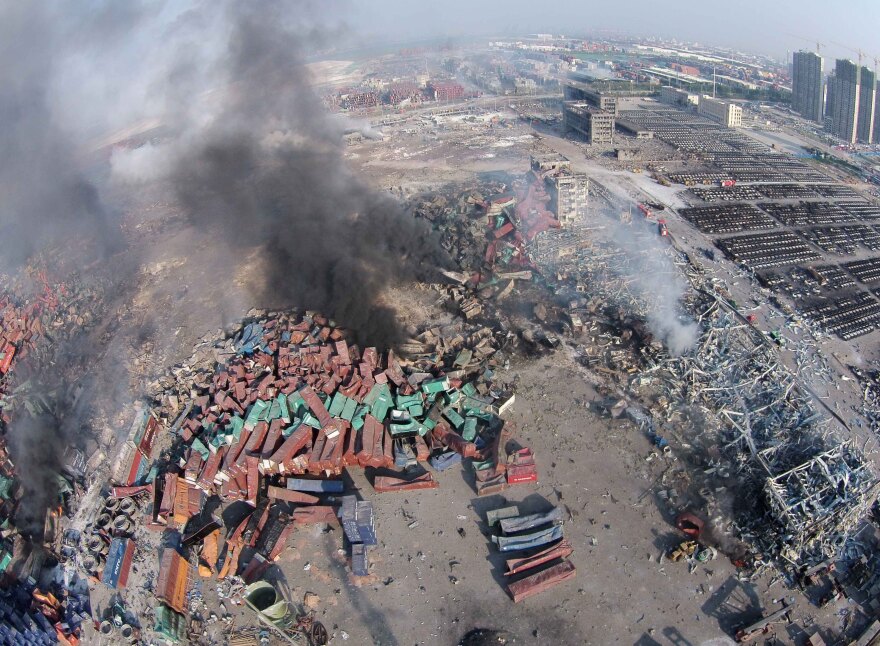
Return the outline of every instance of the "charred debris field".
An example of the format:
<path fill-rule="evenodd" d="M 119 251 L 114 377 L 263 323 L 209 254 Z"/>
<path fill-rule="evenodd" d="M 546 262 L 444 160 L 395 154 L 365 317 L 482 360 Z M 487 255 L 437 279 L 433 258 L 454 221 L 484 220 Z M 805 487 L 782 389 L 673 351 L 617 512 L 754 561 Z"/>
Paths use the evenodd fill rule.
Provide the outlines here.
<path fill-rule="evenodd" d="M 169 366 L 149 358 L 160 322 L 145 326 L 133 302 L 151 272 L 133 275 L 126 290 L 104 276 L 115 260 L 89 274 L 65 274 L 62 263 L 31 263 L 19 278 L 6 278 L 2 313 L 3 505 L 4 635 L 29 635 L 36 643 L 158 640 L 245 644 L 265 633 L 268 639 L 381 640 L 402 630 L 398 619 L 379 620 L 388 603 L 442 582 L 463 597 L 481 593 L 502 619 L 497 626 L 442 621 L 436 628 L 448 640 L 502 628 L 524 643 L 550 628 L 534 617 L 514 618 L 512 604 L 556 603 L 591 589 L 591 566 L 605 540 L 563 491 L 583 477 L 564 455 L 612 450 L 598 434 L 622 432 L 632 438 L 616 459 L 639 459 L 630 474 L 643 483 L 629 496 L 635 508 L 654 508 L 633 530 L 663 534 L 636 567 L 669 570 L 677 582 L 697 571 L 729 571 L 729 581 L 745 589 L 779 581 L 803 598 L 783 601 L 783 616 L 804 622 L 803 605 L 821 610 L 841 595 L 859 597 L 869 584 L 872 542 L 864 531 L 878 487 L 862 442 L 847 435 L 777 355 L 777 347 L 739 314 L 726 291 L 694 258 L 657 234 L 656 223 L 620 217 L 616 199 L 595 199 L 593 227 L 563 226 L 550 210 L 539 172 L 479 179 L 410 197 L 407 210 L 432 232 L 447 259 L 431 281 L 414 281 L 381 294 L 383 306 L 400 313 L 398 339 L 384 347 L 319 311 L 290 308 L 253 310 L 215 333 L 191 330 L 192 355 Z M 446 572 L 426 570 L 417 589 L 406 583 L 408 569 L 419 571 L 432 537 L 446 552 L 450 535 L 459 541 Z M 558 407 L 536 396 L 538 380 L 549 378 L 553 389 L 584 393 Z M 831 371 L 804 341 L 801 360 L 818 373 Z M 734 633 L 749 622 L 719 617 L 717 631 Z M 431 616 L 453 601 L 444 594 L 425 601 Z M 614 502 L 614 468 L 596 497 Z M 741 617 L 760 618 L 764 608 L 745 605 Z M 377 603 L 372 614 L 352 607 Z M 589 612 L 575 622 L 597 622 Z M 536 379 L 539 363 L 550 372 Z"/>

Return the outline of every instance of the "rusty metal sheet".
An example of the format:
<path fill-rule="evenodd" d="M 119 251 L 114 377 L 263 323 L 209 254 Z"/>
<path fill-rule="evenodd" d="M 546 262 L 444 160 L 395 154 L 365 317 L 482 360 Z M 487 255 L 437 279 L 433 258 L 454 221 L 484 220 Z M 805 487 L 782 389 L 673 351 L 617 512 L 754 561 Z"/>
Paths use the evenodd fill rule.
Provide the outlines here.
<path fill-rule="evenodd" d="M 159 429 L 159 422 L 151 413 L 147 418 L 146 426 L 142 437 L 138 445 L 138 449 L 148 458 L 152 458 L 152 452 Z"/>
<path fill-rule="evenodd" d="M 186 614 L 186 596 L 189 578 L 189 563 L 174 550 L 166 548 L 161 558 L 157 585 L 155 593 L 158 599 L 165 602 L 168 606 L 182 614 Z"/>
<path fill-rule="evenodd" d="M 388 476 L 376 476 L 374 483 L 374 489 L 379 493 L 386 493 L 398 491 L 406 491 L 424 489 L 431 489 L 439 487 L 439 483 L 434 479 L 431 473 L 426 473 L 409 480 Z"/>
<path fill-rule="evenodd" d="M 506 560 L 507 571 L 504 575 L 510 575 L 531 569 L 542 564 L 558 558 L 566 558 L 573 553 L 573 549 L 567 539 L 563 539 L 556 544 L 531 556 Z"/>
<path fill-rule="evenodd" d="M 268 490 L 268 498 L 275 500 L 280 500 L 293 503 L 304 504 L 314 504 L 319 502 L 319 498 L 305 493 L 291 490 L 281 487 L 269 485 Z"/>
<path fill-rule="evenodd" d="M 545 591 L 556 585 L 574 577 L 576 573 L 576 568 L 570 561 L 565 560 L 559 564 L 551 566 L 515 582 L 508 584 L 508 592 L 515 603 Z"/>

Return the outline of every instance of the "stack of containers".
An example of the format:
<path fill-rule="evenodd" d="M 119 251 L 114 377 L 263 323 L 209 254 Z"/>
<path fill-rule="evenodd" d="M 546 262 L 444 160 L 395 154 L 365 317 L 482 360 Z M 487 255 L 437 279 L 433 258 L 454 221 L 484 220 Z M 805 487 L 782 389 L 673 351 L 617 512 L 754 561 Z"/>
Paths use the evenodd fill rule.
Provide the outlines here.
<path fill-rule="evenodd" d="M 347 539 L 352 546 L 352 572 L 358 576 L 367 576 L 369 572 L 368 547 L 377 544 L 373 506 L 371 501 L 358 501 L 355 495 L 342 496 L 342 502 L 339 513 L 340 520 Z"/>

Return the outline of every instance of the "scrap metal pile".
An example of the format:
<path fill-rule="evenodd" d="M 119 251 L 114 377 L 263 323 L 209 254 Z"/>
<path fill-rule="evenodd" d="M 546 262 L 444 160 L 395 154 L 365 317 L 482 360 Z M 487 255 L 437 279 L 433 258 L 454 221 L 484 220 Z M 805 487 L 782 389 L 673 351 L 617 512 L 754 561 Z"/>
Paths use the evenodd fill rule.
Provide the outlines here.
<path fill-rule="evenodd" d="M 256 502 L 260 479 L 295 475 L 338 476 L 345 467 L 404 467 L 452 452 L 470 458 L 488 450 L 503 424 L 498 415 L 514 397 L 508 386 L 494 379 L 495 338 L 488 330 L 447 339 L 436 329 L 428 329 L 407 346 L 421 351 L 404 360 L 390 350 L 383 357 L 373 348 L 362 349 L 345 341 L 343 331 L 316 314 L 289 315 L 281 313 L 248 323 L 235 338 L 219 342 L 232 356 L 209 376 L 201 374 L 190 385 L 192 397 L 172 426 L 186 446 L 180 465 L 184 480 L 206 492 L 220 494 L 224 499 Z M 170 418 L 169 401 L 183 406 L 190 392 L 165 392 L 158 410 Z"/>
<path fill-rule="evenodd" d="M 465 189 L 459 192 L 456 208 L 449 207 L 449 199 L 442 196 L 435 197 L 431 202 L 423 201 L 414 208 L 415 216 L 429 220 L 440 233 L 442 244 L 465 273 L 458 282 L 483 289 L 496 287 L 502 298 L 512 291 L 514 280 L 530 280 L 531 257 L 526 248 L 546 231 L 560 228 L 560 223 L 548 206 L 551 200 L 539 173 L 531 171 L 523 177 L 510 182 L 488 181 L 475 188 Z"/>
<path fill-rule="evenodd" d="M 247 582 L 256 580 L 280 554 L 295 527 L 318 523 L 341 524 L 351 545 L 351 566 L 354 576 L 369 576 L 368 547 L 377 543 L 371 503 L 347 494 L 340 476 L 346 468 L 367 468 L 377 494 L 439 487 L 433 473 L 473 459 L 477 494 L 497 493 L 511 485 L 538 480 L 532 451 L 516 443 L 500 415 L 515 399 L 508 385 L 494 377 L 500 340 L 485 327 L 458 325 L 426 329 L 404 345 L 411 351 L 407 357 L 350 344 L 332 321 L 312 312 L 276 312 L 255 314 L 237 330 L 219 339 L 203 339 L 186 365 L 177 367 L 153 385 L 154 406 L 134 421 L 126 452 L 117 467 L 112 496 L 152 495 L 154 502 L 148 528 L 180 530 L 180 550 L 164 550 L 155 593 L 163 605 L 156 612 L 185 614 L 190 562 L 183 554 L 196 547 L 199 576 L 226 579 L 238 574 Z M 223 506 L 243 500 L 251 510 L 223 532 L 224 522 L 206 510 L 208 500 L 216 495 Z M 168 441 L 156 434 L 161 425 L 170 427 L 173 444 L 150 470 L 153 447 Z M 246 564 L 237 562 L 249 547 L 256 553 Z M 104 513 L 103 524 L 126 523 Z M 91 553 L 89 564 L 100 566 L 101 557 Z"/>
<path fill-rule="evenodd" d="M 556 280 L 555 290 L 557 297 L 568 304 L 567 314 L 574 332 L 589 332 L 589 343 L 583 343 L 580 362 L 601 371 L 601 365 L 635 374 L 644 360 L 666 352 L 647 322 L 657 315 L 658 308 L 670 309 L 670 315 L 680 317 L 683 326 L 689 323 L 685 308 L 665 303 L 663 298 L 650 290 L 647 282 L 634 279 L 640 275 L 650 275 L 655 284 L 666 282 L 673 284 L 678 278 L 677 265 L 685 262 L 672 246 L 655 246 L 656 230 L 648 221 L 632 229 L 632 248 L 625 253 L 616 242 L 609 239 L 598 223 L 589 230 L 572 228 L 548 233 L 532 249 L 535 264 L 545 276 L 553 276 Z"/>
<path fill-rule="evenodd" d="M 563 515 L 561 507 L 551 507 L 550 511 L 522 515 L 516 505 L 487 511 L 487 524 L 492 531 L 497 526 L 501 532 L 497 534 L 493 532 L 490 537 L 501 553 L 514 553 L 512 558 L 506 559 L 504 576 L 508 578 L 507 591 L 515 603 L 545 591 L 575 576 L 577 568 L 566 558 L 574 552 L 570 542 L 563 538 Z"/>
<path fill-rule="evenodd" d="M 876 435 L 880 434 L 880 371 L 872 369 L 864 369 L 857 366 L 850 366 L 849 368 L 859 381 L 862 389 L 862 411 L 870 426 L 871 431 Z"/>

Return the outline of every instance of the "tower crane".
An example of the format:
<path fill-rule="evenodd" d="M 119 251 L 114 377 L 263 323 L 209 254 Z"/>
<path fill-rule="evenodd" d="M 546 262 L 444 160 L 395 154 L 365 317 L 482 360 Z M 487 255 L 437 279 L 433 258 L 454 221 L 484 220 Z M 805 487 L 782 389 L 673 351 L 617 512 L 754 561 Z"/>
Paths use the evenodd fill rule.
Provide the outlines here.
<path fill-rule="evenodd" d="M 820 42 L 816 39 L 808 38 L 794 34 L 789 33 L 788 36 L 809 42 L 815 43 L 816 49 L 816 53 L 821 56 L 821 51 L 820 51 L 822 47 L 828 47 L 825 43 Z"/>

